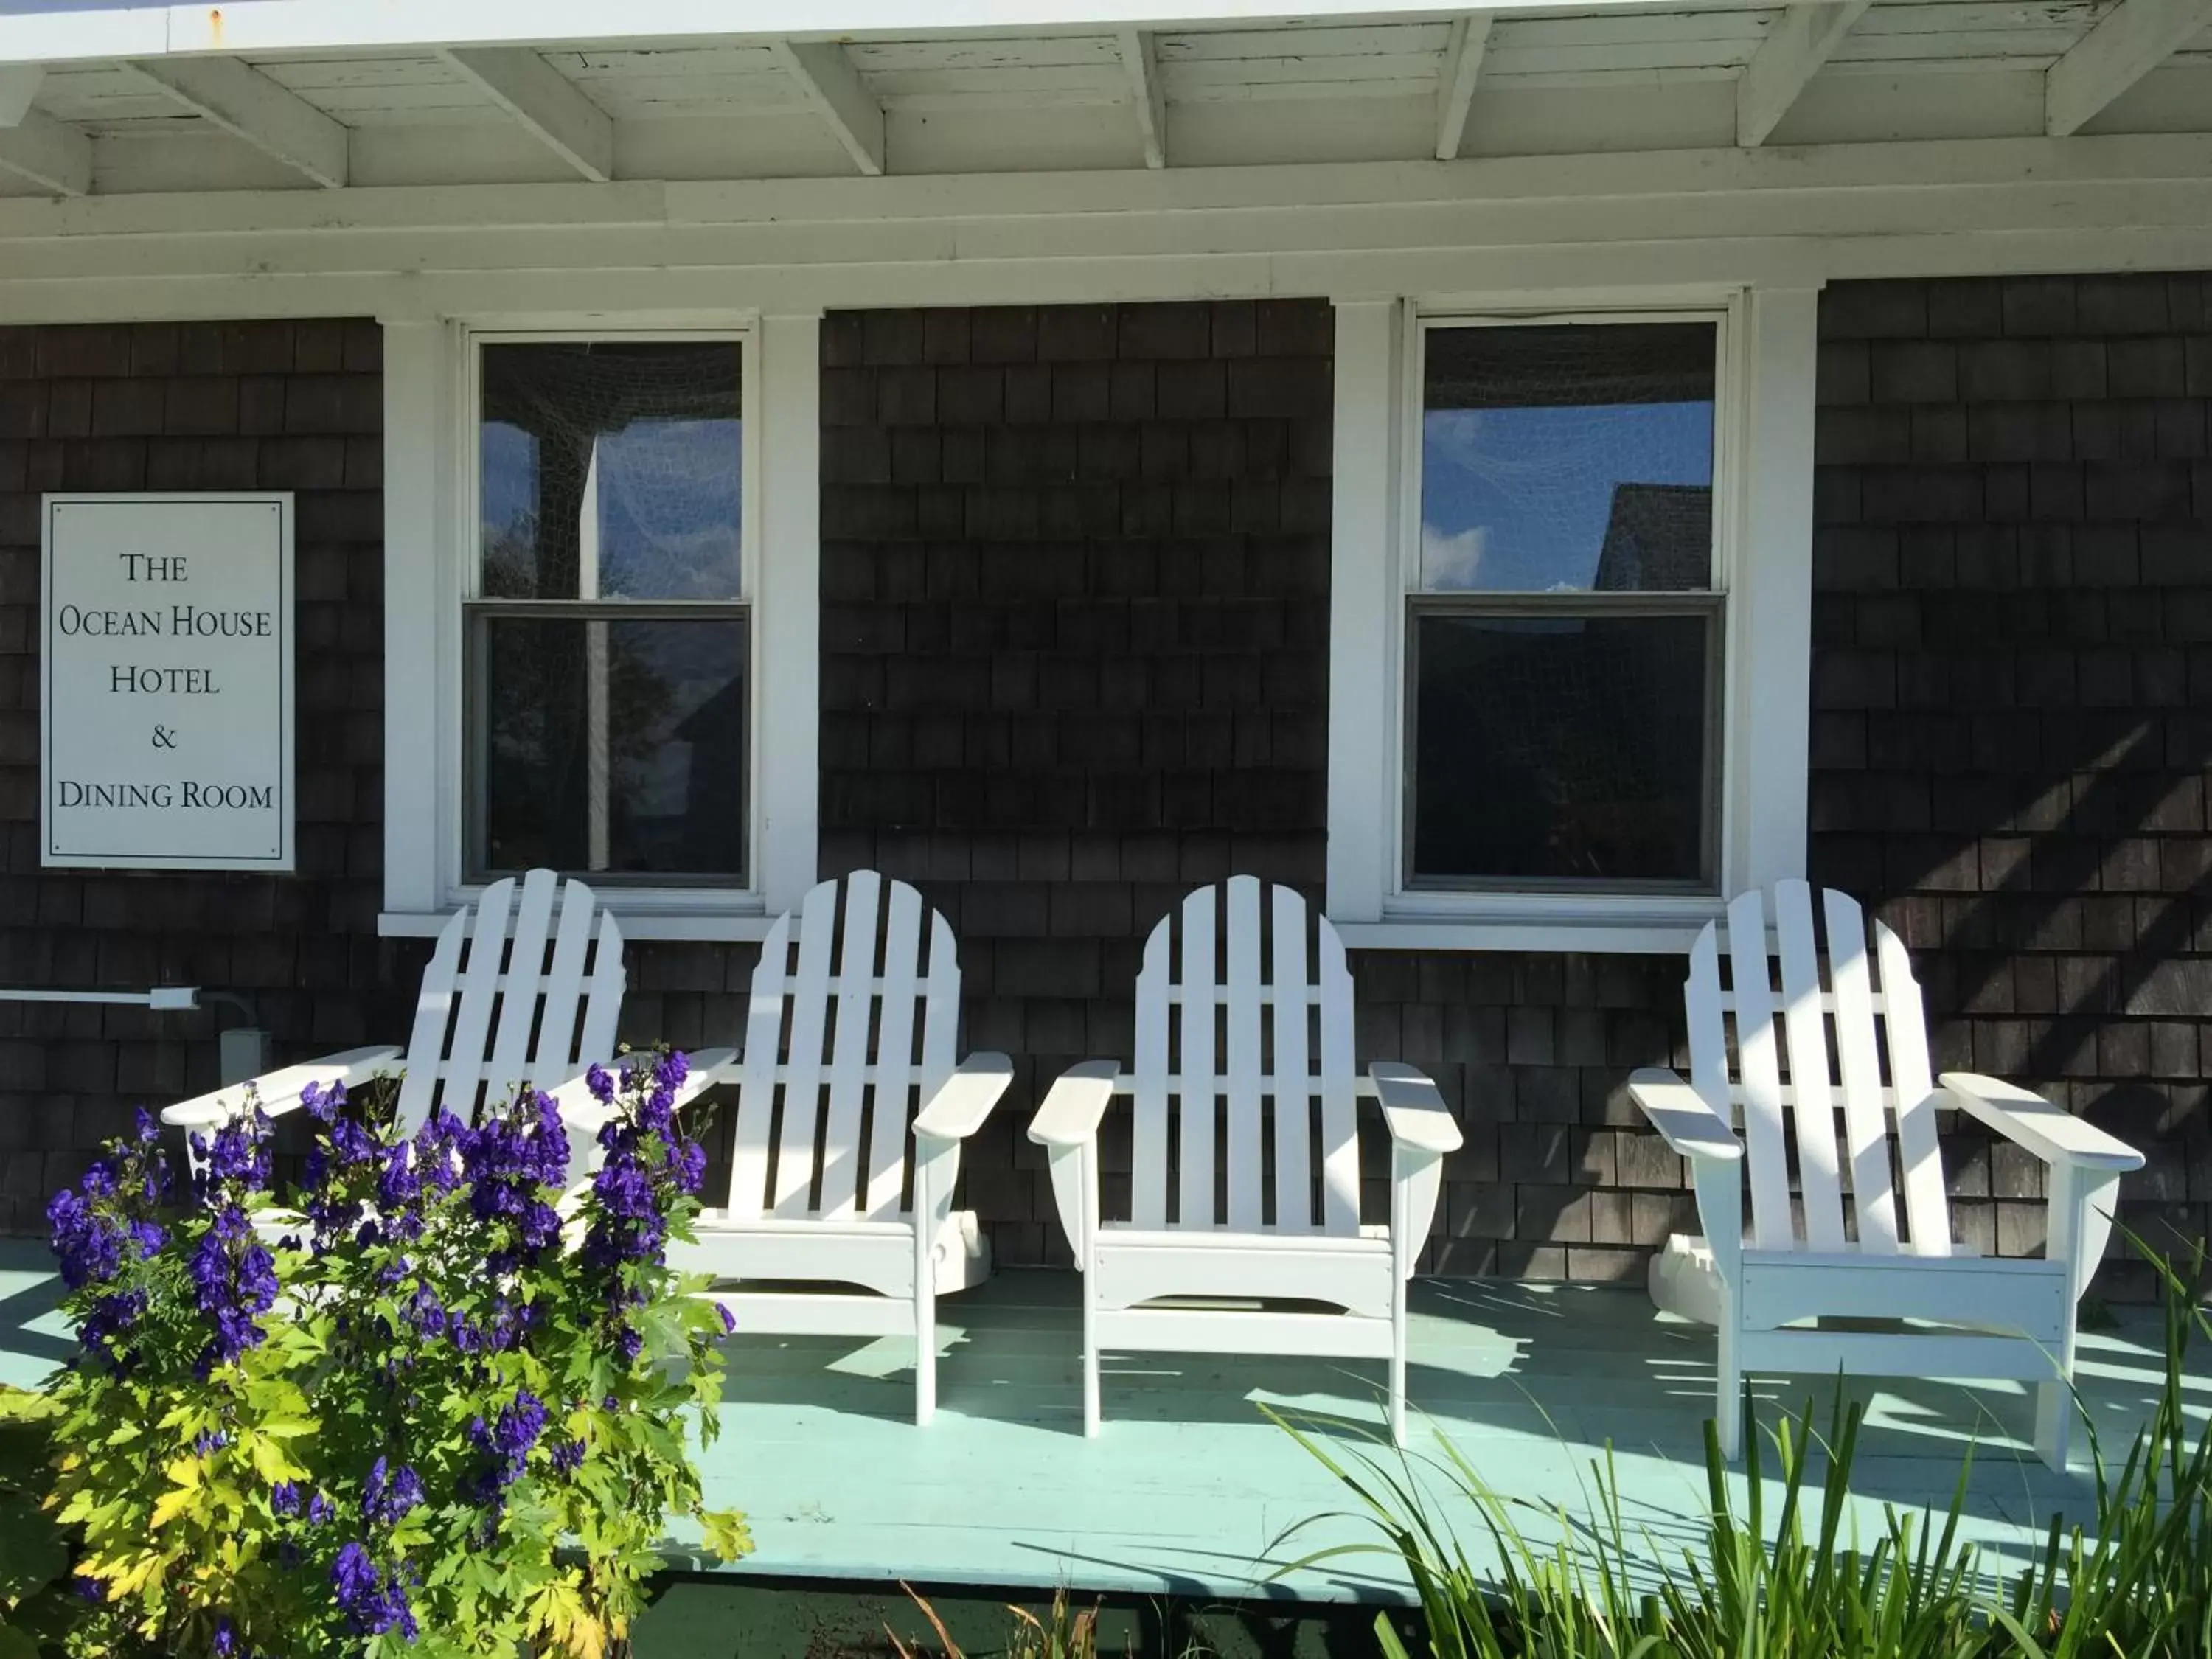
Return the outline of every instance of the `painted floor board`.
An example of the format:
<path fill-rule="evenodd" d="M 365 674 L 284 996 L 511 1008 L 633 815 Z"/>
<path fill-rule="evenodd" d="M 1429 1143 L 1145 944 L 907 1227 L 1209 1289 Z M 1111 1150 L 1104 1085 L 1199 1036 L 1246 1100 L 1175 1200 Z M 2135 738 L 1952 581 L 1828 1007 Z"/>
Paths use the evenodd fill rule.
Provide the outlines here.
<path fill-rule="evenodd" d="M 935 1583 L 1053 1587 L 1206 1598 L 1398 1599 L 1406 1589 L 1393 1560 L 1353 1556 L 1285 1573 L 1285 1565 L 1319 1549 L 1369 1541 L 1328 1474 L 1261 1413 L 1261 1404 L 1314 1420 L 1334 1450 L 1382 1455 L 1380 1364 L 1230 1356 L 1108 1356 L 1102 1436 L 1080 1435 L 1078 1314 L 1072 1275 L 1010 1272 L 941 1307 L 939 1419 L 926 1431 L 911 1426 L 911 1347 L 902 1340 L 736 1335 L 731 1341 L 723 1437 L 702 1459 L 711 1500 L 747 1510 L 759 1549 L 733 1572 Z M 1611 1451 L 1632 1544 L 1649 1568 L 1692 1544 L 1704 1490 L 1702 1424 L 1711 1407 L 1711 1334 L 1656 1314 L 1640 1291 L 1453 1280 L 1416 1285 L 1410 1348 L 1417 1479 L 1436 1490 L 1436 1436 L 1449 1440 L 1498 1492 L 1522 1500 L 1533 1539 L 1542 1542 L 1590 1505 L 1593 1462 Z M 1850 1384 L 1869 1411 L 1854 1483 L 1863 1533 L 1881 1524 L 1883 1504 L 1942 1510 L 1969 1451 L 1966 1534 L 2008 1556 L 2031 1548 L 2053 1510 L 2087 1514 L 2087 1474 L 2052 1475 L 2027 1449 L 2033 1409 L 2028 1388 L 1911 1379 Z M 2081 1384 L 2106 1448 L 2124 1444 L 2157 1395 L 2159 1322 L 2149 1310 L 2126 1310 L 2115 1328 L 2084 1334 Z M 32 1384 L 70 1352 L 42 1246 L 0 1240 L 0 1380 Z M 1802 1377 L 1761 1382 L 1761 1419 L 1817 1400 L 1824 1422 L 1832 1382 Z M 2212 1413 L 2212 1356 L 2195 1355 L 2189 1382 L 2199 1408 Z M 1479 1559 L 1489 1551 L 1464 1513 L 1462 1534 Z"/>

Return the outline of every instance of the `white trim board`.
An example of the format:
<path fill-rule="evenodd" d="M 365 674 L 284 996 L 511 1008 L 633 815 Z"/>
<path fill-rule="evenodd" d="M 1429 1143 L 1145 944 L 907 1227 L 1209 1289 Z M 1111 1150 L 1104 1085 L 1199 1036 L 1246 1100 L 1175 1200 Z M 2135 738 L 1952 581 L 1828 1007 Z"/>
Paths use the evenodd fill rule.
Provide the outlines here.
<path fill-rule="evenodd" d="M 223 5 L 75 5 L 71 0 L 19 0 L 13 15 L 0 16 L 0 61 L 62 62 L 164 53 L 335 53 L 357 50 L 434 49 L 453 46 L 529 46 L 703 38 L 833 40 L 870 33 L 902 39 L 969 33 L 1106 34 L 1125 26 L 1154 29 L 1452 17 L 1465 7 L 1395 0 L 1333 0 L 1319 14 L 1269 0 L 930 0 L 925 8 L 910 0 L 755 0 L 744 9 L 744 30 L 732 31 L 732 10 L 723 0 L 632 0 L 617 13 L 592 0 L 233 0 Z M 1576 0 L 1573 10 L 1585 15 L 1647 10 L 1650 0 Z M 1487 9 L 1503 13 L 1557 10 L 1559 0 L 1492 0 Z M 1699 0 L 1705 9 L 1761 9 L 1772 0 Z"/>
<path fill-rule="evenodd" d="M 743 343 L 744 594 L 750 607 L 749 886 L 606 884 L 597 890 L 632 939 L 741 939 L 760 938 L 766 917 L 791 906 L 814 884 L 816 866 L 818 611 L 818 313 L 765 318 L 726 312 L 686 317 L 487 316 L 463 323 L 387 323 L 385 359 L 386 550 L 385 897 L 379 933 L 405 937 L 428 931 L 481 890 L 466 878 L 462 629 L 475 552 L 476 346 L 483 337 L 712 335 Z"/>
<path fill-rule="evenodd" d="M 416 187 L 100 198 L 0 204 L 0 311 L 21 323 L 370 313 L 394 322 L 528 313 L 627 319 L 644 313 L 796 313 L 842 306 L 1014 303 L 1328 294 L 1345 298 L 1597 287 L 1632 269 L 1639 284 L 1808 287 L 1844 277 L 2201 268 L 2212 264 L 2212 138 L 2125 137 L 1715 151 L 1525 160 L 724 183 Z"/>

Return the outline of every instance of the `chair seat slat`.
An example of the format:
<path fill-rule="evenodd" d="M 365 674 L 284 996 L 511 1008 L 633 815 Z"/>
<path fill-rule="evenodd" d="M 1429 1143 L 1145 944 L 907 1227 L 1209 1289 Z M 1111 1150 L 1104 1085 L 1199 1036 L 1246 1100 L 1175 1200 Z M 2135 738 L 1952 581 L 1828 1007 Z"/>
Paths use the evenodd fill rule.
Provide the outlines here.
<path fill-rule="evenodd" d="M 1255 878 L 1237 875 L 1226 884 L 1227 916 L 1226 1087 L 1221 1091 L 1228 1104 L 1225 1158 L 1226 1221 L 1232 1230 L 1255 1231 L 1265 1224 L 1261 1061 L 1260 884 Z"/>
<path fill-rule="evenodd" d="M 1854 1212 L 1863 1250 L 1895 1250 L 1899 1241 L 1891 1164 L 1891 1125 L 1895 1112 L 1885 1109 L 1864 919 L 1858 904 L 1847 895 L 1831 890 L 1824 893 L 1831 979 L 1838 1003 L 1835 1023 L 1849 1159 L 1852 1173 Z"/>
<path fill-rule="evenodd" d="M 1281 1231 L 1304 1231 L 1312 1228 L 1314 1213 L 1310 1161 L 1310 1111 L 1317 1081 L 1310 1075 L 1309 1008 L 1319 1004 L 1322 990 L 1309 972 L 1306 908 L 1294 889 L 1279 884 L 1273 890 L 1272 984 L 1267 987 L 1273 1018 L 1273 1069 L 1262 1076 L 1261 1085 L 1272 1104 L 1275 1171 L 1275 1224 Z"/>
<path fill-rule="evenodd" d="M 1742 1115 L 1754 1234 L 1761 1249 L 1788 1249 L 1795 1231 L 1787 1168 L 1773 998 L 1765 943 L 1764 893 L 1753 889 L 1731 901 L 1728 911 L 1733 985 L 1737 1000 L 1736 1029 L 1737 1067 L 1743 1094 Z"/>
<path fill-rule="evenodd" d="M 1180 1095 L 1179 1224 L 1185 1226 L 1211 1224 L 1216 1220 L 1214 1169 L 1217 1132 L 1217 1097 Z M 1219 890 L 1206 886 L 1188 896 L 1182 908 L 1182 927 L 1176 977 L 1181 982 L 1212 986 L 1216 978 L 1216 912 Z M 1210 996 L 1185 1002 L 1175 1009 L 1175 1024 L 1180 1041 L 1180 1068 L 1190 1075 L 1212 1075 L 1214 1066 L 1216 1000 Z"/>
<path fill-rule="evenodd" d="M 801 907 L 797 988 L 791 996 L 791 1017 L 771 1208 L 779 1217 L 802 1218 L 812 1212 L 824 1042 L 829 1011 L 830 961 L 838 894 L 836 885 L 826 884 L 811 890 Z"/>
<path fill-rule="evenodd" d="M 1827 1093 L 1832 1075 L 1809 888 L 1802 880 L 1784 880 L 1775 886 L 1775 918 L 1783 988 L 1783 1018 L 1792 1094 L 1817 1100 Z M 1789 1110 L 1798 1155 L 1799 1188 L 1807 1243 L 1814 1249 L 1840 1249 L 1845 1237 L 1836 1129 L 1832 1114 Z"/>
<path fill-rule="evenodd" d="M 902 1176 L 908 1149 L 908 1106 L 917 1076 L 913 1048 L 915 1006 L 920 989 L 919 965 L 923 908 L 919 892 L 903 882 L 888 883 L 883 974 L 872 982 L 872 993 L 880 998 L 881 1012 L 876 1062 L 864 1067 L 864 1080 L 874 1100 L 862 1208 L 868 1219 L 887 1219 L 897 1215 L 902 1194 Z"/>
<path fill-rule="evenodd" d="M 1874 929 L 1881 990 L 1888 996 L 1891 1012 L 1882 1024 L 1887 1042 L 1891 1074 L 1900 1100 L 1921 1103 L 1899 1110 L 1894 1118 L 1908 1227 L 1913 1242 L 1924 1255 L 1947 1253 L 1952 1242 L 1948 1197 L 1934 1121 L 1933 1085 L 1924 1020 L 1918 990 L 1904 945 L 1889 928 L 1877 922 Z"/>

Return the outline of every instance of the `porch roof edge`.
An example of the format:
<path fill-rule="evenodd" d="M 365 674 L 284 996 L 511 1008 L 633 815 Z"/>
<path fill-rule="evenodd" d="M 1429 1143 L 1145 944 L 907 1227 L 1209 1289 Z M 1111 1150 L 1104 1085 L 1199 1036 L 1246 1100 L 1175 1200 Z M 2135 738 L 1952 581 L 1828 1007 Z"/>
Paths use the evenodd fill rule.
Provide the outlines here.
<path fill-rule="evenodd" d="M 289 54 L 709 38 L 835 40 L 975 34 L 1104 33 L 1123 29 L 1198 29 L 1306 22 L 1452 19 L 1472 8 L 1421 0 L 1327 0 L 1320 8 L 1285 5 L 1283 0 L 752 0 L 734 9 L 721 0 L 640 0 L 612 10 L 599 0 L 543 0 L 525 8 L 507 0 L 386 0 L 371 8 L 354 0 L 240 0 L 232 4 L 83 3 L 83 0 L 19 0 L 0 20 L 0 63 L 52 63 L 198 54 Z M 1571 10 L 1583 14 L 1650 9 L 1650 0 L 1572 0 Z M 1559 9 L 1559 0 L 1486 0 L 1489 14 Z M 1772 0 L 1698 0 L 1705 9 L 1761 9 Z"/>

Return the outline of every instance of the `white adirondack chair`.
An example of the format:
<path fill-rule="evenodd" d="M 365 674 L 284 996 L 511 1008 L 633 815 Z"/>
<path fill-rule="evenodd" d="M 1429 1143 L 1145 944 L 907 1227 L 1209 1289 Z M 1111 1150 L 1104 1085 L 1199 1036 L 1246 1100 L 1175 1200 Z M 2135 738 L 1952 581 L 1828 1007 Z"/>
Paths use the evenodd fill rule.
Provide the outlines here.
<path fill-rule="evenodd" d="M 1741 1376 L 1748 1371 L 2011 1378 L 2039 1382 L 2036 1449 L 2054 1470 L 2065 1468 L 2078 1301 L 2104 1255 L 2119 1176 L 2144 1161 L 2131 1147 L 2029 1092 L 1978 1074 L 1950 1072 L 1932 1081 L 1922 999 L 1904 945 L 1886 925 L 1874 925 L 1872 952 L 1860 906 L 1842 892 L 1823 891 L 1826 953 L 1824 975 L 1808 884 L 1788 879 L 1774 888 L 1773 927 L 1780 990 L 1772 974 L 1765 896 L 1754 889 L 1727 908 L 1724 986 L 1723 928 L 1709 923 L 1693 944 L 1686 990 L 1692 1079 L 1651 1068 L 1632 1075 L 1631 1095 L 1669 1146 L 1690 1160 L 1703 1238 L 1676 1235 L 1652 1261 L 1649 1285 L 1657 1306 L 1718 1327 L 1717 1413 L 1723 1451 L 1735 1457 L 1741 1436 Z M 2043 1259 L 1985 1259 L 1954 1239 L 1935 1118 L 1951 1104 L 2041 1158 L 2051 1169 L 2047 1245 Z M 1792 1322 L 1843 1317 L 1912 1322 L 1896 1330 L 1811 1328 Z M 1791 1202 L 1792 1145 L 1802 1220 Z"/>
<path fill-rule="evenodd" d="M 861 1335 L 912 1334 L 916 1343 L 915 1421 L 926 1425 L 935 1412 L 936 1297 L 977 1285 L 990 1273 L 989 1250 L 972 1213 L 951 1210 L 961 1142 L 981 1126 L 1012 1079 L 1005 1055 L 980 1052 L 955 1066 L 960 978 L 952 931 L 912 887 L 866 871 L 819 884 L 770 929 L 754 973 L 743 1055 L 726 1069 L 738 1091 L 731 1177 L 725 1206 L 700 1216 L 696 1244 L 672 1247 L 672 1261 L 737 1284 L 707 1292 L 730 1309 L 744 1331 Z"/>
<path fill-rule="evenodd" d="M 615 1065 L 615 1035 L 625 982 L 621 931 L 585 883 L 537 869 L 489 885 L 475 905 L 453 915 L 441 931 L 422 976 L 413 1029 L 405 1048 L 387 1045 L 356 1048 L 289 1067 L 171 1106 L 161 1114 L 165 1123 L 204 1131 L 243 1109 L 248 1088 L 272 1117 L 299 1109 L 301 1091 L 311 1083 L 359 1087 L 383 1073 L 401 1072 L 395 1119 L 410 1133 L 441 1104 L 467 1122 L 526 1081 L 553 1094 L 572 1121 L 570 1182 L 580 1182 L 596 1161 L 598 1149 L 589 1132 L 601 1119 L 581 1080 L 590 1064 Z M 686 1102 L 711 1085 L 730 1051 L 698 1054 L 678 1098 Z"/>
<path fill-rule="evenodd" d="M 1256 878 L 1241 876 L 1193 892 L 1149 936 L 1136 986 L 1135 1071 L 1122 1074 L 1110 1060 L 1083 1062 L 1057 1081 L 1031 1125 L 1030 1137 L 1048 1147 L 1055 1202 L 1083 1278 L 1085 1433 L 1099 1431 L 1102 1349 L 1264 1353 L 1388 1358 L 1391 1433 L 1405 1443 L 1406 1287 L 1436 1209 L 1443 1156 L 1461 1145 L 1461 1133 L 1431 1081 L 1408 1066 L 1378 1062 L 1363 1080 L 1354 1073 L 1352 984 L 1335 930 L 1292 889 L 1277 884 L 1266 897 Z M 1376 1098 L 1394 1146 L 1389 1224 L 1361 1226 L 1356 1100 Z M 1133 1097 L 1131 1216 L 1102 1218 L 1097 1131 L 1112 1097 Z M 1267 1300 L 1329 1303 L 1340 1314 L 1265 1307 Z M 1262 1300 L 1263 1307 L 1206 1305 L 1191 1298 Z"/>

